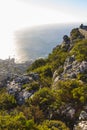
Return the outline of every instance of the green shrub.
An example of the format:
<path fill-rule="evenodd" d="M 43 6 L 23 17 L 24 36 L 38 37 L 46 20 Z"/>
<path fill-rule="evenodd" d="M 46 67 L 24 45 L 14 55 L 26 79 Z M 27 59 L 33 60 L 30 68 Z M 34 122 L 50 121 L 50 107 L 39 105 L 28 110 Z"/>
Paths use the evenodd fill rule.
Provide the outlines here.
<path fill-rule="evenodd" d="M 83 60 L 87 61 L 87 40 L 82 40 L 76 43 L 75 44 L 70 53 L 71 55 L 75 55 L 76 59 L 76 60 L 81 61 L 85 61 Z"/>
<path fill-rule="evenodd" d="M 71 40 L 80 39 L 84 38 L 84 36 L 80 33 L 78 28 L 74 28 L 76 29 L 72 29 L 71 34 L 70 32 Z"/>
<path fill-rule="evenodd" d="M 42 59 L 38 59 L 34 61 L 27 71 L 30 72 L 28 71 L 33 71 L 35 69 L 45 65 L 46 64 L 46 60 L 41 58 Z"/>
<path fill-rule="evenodd" d="M 83 82 L 87 82 L 87 74 L 85 73 L 83 74 L 78 74 L 77 76 L 78 80 L 82 80 Z"/>
<path fill-rule="evenodd" d="M 32 98 L 30 102 L 31 104 L 35 106 L 39 106 L 39 108 L 43 111 L 46 118 L 50 118 L 50 113 L 55 107 L 55 103 L 56 105 L 55 101 L 56 103 L 57 98 L 54 92 L 53 92 L 48 88 L 43 88 L 41 89 L 36 93 L 35 94 Z"/>
<path fill-rule="evenodd" d="M 15 99 L 13 95 L 9 95 L 6 91 L 7 90 L 2 89 L 0 92 L 0 109 L 2 110 L 6 109 L 7 110 L 11 109 L 17 106 L 17 104 Z"/>
<path fill-rule="evenodd" d="M 32 83 L 28 84 L 26 88 L 28 91 L 33 91 L 31 90 L 35 91 L 38 91 L 40 86 L 38 82 L 34 81 Z"/>
<path fill-rule="evenodd" d="M 44 121 L 42 125 L 39 126 L 39 129 L 42 130 L 46 130 L 44 129 L 49 130 L 69 130 L 69 129 L 63 122 L 54 120 L 49 120 L 51 121 L 45 120 L 47 121 Z"/>
<path fill-rule="evenodd" d="M 40 89 L 37 93 L 36 92 L 32 99 L 32 104 L 37 105 L 41 106 L 39 107 L 45 110 L 48 108 L 46 107 L 50 107 L 47 105 L 50 105 L 55 99 L 53 95 L 53 91 L 52 93 L 51 90 L 48 88 L 44 88 Z"/>
<path fill-rule="evenodd" d="M 60 102 L 68 103 L 72 102 L 70 103 L 76 103 L 74 102 L 78 103 L 76 104 L 85 103 L 87 99 L 87 94 L 86 89 L 87 91 L 87 85 L 83 83 L 78 80 L 68 80 L 66 81 L 59 81 L 59 82 L 55 84 L 55 88 L 57 91 L 59 96 Z"/>
<path fill-rule="evenodd" d="M 53 74 L 52 73 L 51 66 L 50 65 L 46 65 L 41 67 L 40 67 L 34 70 L 34 72 L 39 73 L 40 77 L 40 84 L 44 87 L 45 86 L 46 87 L 50 87 L 52 82 L 52 78 Z"/>
<path fill-rule="evenodd" d="M 64 68 L 62 66 L 57 69 L 57 74 L 60 75 L 64 70 Z"/>
<path fill-rule="evenodd" d="M 53 73 L 57 68 L 58 70 L 58 67 L 64 64 L 66 58 L 69 54 L 60 47 L 62 46 L 59 46 L 53 50 L 51 54 L 49 54 L 48 58 L 48 62 L 51 66 Z"/>
<path fill-rule="evenodd" d="M 33 120 L 26 120 L 25 115 L 24 117 L 23 113 L 19 113 L 18 115 L 14 116 L 7 115 L 3 116 L 0 116 L 0 129 L 3 130 L 38 130 L 36 126 L 37 125 L 35 125 Z"/>

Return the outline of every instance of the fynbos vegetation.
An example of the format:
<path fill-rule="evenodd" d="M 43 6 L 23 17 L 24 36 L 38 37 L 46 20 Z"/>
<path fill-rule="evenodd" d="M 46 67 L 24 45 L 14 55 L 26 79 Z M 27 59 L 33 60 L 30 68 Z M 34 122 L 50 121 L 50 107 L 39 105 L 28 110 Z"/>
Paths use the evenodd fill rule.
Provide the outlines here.
<path fill-rule="evenodd" d="M 65 35 L 63 38 L 63 42 L 59 45 L 53 49 L 52 53 L 50 53 L 46 59 L 39 59 L 33 62 L 31 66 L 28 68 L 26 76 L 18 77 L 9 81 L 8 85 L 0 89 L 0 129 L 3 130 L 70 130 L 74 129 L 77 130 L 78 128 L 81 129 L 78 123 L 83 119 L 86 123 L 87 117 L 87 63 L 87 40 L 80 32 L 78 28 L 72 30 L 69 37 Z M 12 85 L 14 85 L 13 89 Z M 77 125 L 76 127 L 73 125 Z"/>

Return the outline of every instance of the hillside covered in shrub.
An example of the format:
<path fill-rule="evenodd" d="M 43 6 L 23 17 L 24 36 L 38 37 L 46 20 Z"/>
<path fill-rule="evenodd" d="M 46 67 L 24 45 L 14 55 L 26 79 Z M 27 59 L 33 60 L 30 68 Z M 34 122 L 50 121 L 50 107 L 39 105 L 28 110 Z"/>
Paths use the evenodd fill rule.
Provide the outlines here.
<path fill-rule="evenodd" d="M 74 130 L 72 129 L 79 130 L 84 130 L 84 129 L 80 127 L 79 123 L 81 124 L 84 119 L 85 123 L 87 120 L 87 40 L 81 33 L 78 28 L 76 28 L 71 31 L 69 38 L 66 34 L 63 38 L 63 42 L 59 45 L 52 49 L 54 50 L 49 54 L 47 58 L 43 59 L 41 58 L 34 61 L 27 71 L 27 76 L 29 76 L 34 77 L 28 82 L 23 83 L 21 89 L 15 92 L 15 94 L 11 93 L 9 94 L 7 90 L 8 90 L 6 86 L 2 88 L 0 88 L 0 129 L 3 130 Z M 21 105 L 18 101 L 18 100 L 17 96 L 19 92 L 23 92 L 26 91 L 32 94 L 27 98 L 25 98 L 23 103 Z"/>

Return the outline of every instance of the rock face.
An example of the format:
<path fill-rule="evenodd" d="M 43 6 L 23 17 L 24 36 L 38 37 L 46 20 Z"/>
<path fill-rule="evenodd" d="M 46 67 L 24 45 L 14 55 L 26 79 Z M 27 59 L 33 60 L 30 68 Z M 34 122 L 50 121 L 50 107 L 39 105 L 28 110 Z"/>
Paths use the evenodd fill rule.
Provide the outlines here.
<path fill-rule="evenodd" d="M 85 111 L 81 111 L 80 115 L 79 116 L 79 120 L 77 124 L 74 128 L 74 130 L 87 130 L 87 113 Z"/>
<path fill-rule="evenodd" d="M 64 68 L 64 73 L 62 74 L 69 74 L 67 75 L 71 74 L 69 75 L 73 74 L 77 74 L 76 75 L 80 73 L 85 73 L 87 70 L 87 61 L 77 62 L 75 59 L 73 62 L 69 62 L 65 61 Z"/>
<path fill-rule="evenodd" d="M 63 49 L 68 50 L 70 46 L 70 38 L 66 35 L 64 35 L 63 40 L 63 44 L 62 42 L 61 48 L 65 48 Z"/>
<path fill-rule="evenodd" d="M 61 110 L 61 115 L 62 115 L 70 119 L 74 119 L 75 114 L 75 110 L 74 107 L 71 106 L 71 104 L 67 104 L 67 105 L 63 107 L 65 108 L 61 108 L 60 112 Z"/>
<path fill-rule="evenodd" d="M 81 111 L 80 115 L 79 116 L 79 120 L 87 120 L 87 113 L 85 111 Z"/>
<path fill-rule="evenodd" d="M 69 103 L 69 104 L 64 105 L 59 108 L 59 109 L 55 111 L 51 114 L 51 118 L 49 119 L 55 119 L 59 120 L 63 119 L 64 123 L 65 121 L 67 125 L 69 125 L 70 128 L 72 128 L 74 125 L 76 118 L 75 117 L 76 111 L 73 105 Z M 72 123 L 70 125 L 67 123 L 70 122 Z"/>
<path fill-rule="evenodd" d="M 66 35 L 64 35 L 63 38 L 63 42 L 65 42 L 65 44 L 70 44 L 70 38 Z"/>
<path fill-rule="evenodd" d="M 87 130 L 87 121 L 82 121 L 80 122 L 75 126 L 73 130 Z"/>
<path fill-rule="evenodd" d="M 87 72 L 87 61 L 82 61 L 82 63 L 80 65 L 80 72 L 83 73 Z"/>
<path fill-rule="evenodd" d="M 73 79 L 77 78 L 78 74 L 83 74 L 87 72 L 87 61 L 78 62 L 75 60 L 75 56 L 73 54 L 72 56 L 66 59 L 63 68 L 64 66 L 64 70 L 63 73 L 62 73 L 59 75 L 57 75 L 57 70 L 56 70 L 53 75 L 54 85 L 55 83 L 56 82 L 59 80 L 62 80 Z"/>
<path fill-rule="evenodd" d="M 35 91 L 31 90 L 33 91 L 29 91 L 25 89 L 27 88 L 23 89 L 23 85 L 28 84 L 39 79 L 39 75 L 35 73 L 30 73 L 32 74 L 26 75 L 16 76 L 12 81 L 8 81 L 7 88 L 8 93 L 14 95 L 14 96 L 16 100 L 19 105 L 23 105 L 26 99 L 27 99 L 32 96 Z"/>

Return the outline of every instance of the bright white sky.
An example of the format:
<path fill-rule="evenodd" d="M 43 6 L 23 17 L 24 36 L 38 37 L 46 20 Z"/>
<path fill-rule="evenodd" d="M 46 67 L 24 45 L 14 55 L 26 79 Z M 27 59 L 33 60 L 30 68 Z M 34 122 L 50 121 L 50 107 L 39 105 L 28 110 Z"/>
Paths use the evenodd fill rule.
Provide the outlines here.
<path fill-rule="evenodd" d="M 83 18 L 84 21 L 86 21 L 86 15 L 82 15 L 83 12 L 81 11 L 80 14 L 81 15 L 78 15 L 80 10 L 81 10 L 82 10 L 81 5 L 77 10 L 77 6 L 70 6 L 69 4 L 73 5 L 71 4 L 73 3 L 69 3 L 71 0 L 36 0 L 0 0 L 0 47 L 1 45 L 0 53 L 0 57 L 6 58 L 6 55 L 10 54 L 11 49 L 13 46 L 13 33 L 17 30 L 22 29 L 20 28 L 31 27 L 37 25 L 45 24 L 60 23 L 65 23 L 82 21 L 81 19 Z M 63 2 L 66 1 L 65 3 Z M 71 1 L 75 1 L 73 0 Z M 3 51 L 4 49 L 4 53 Z"/>

